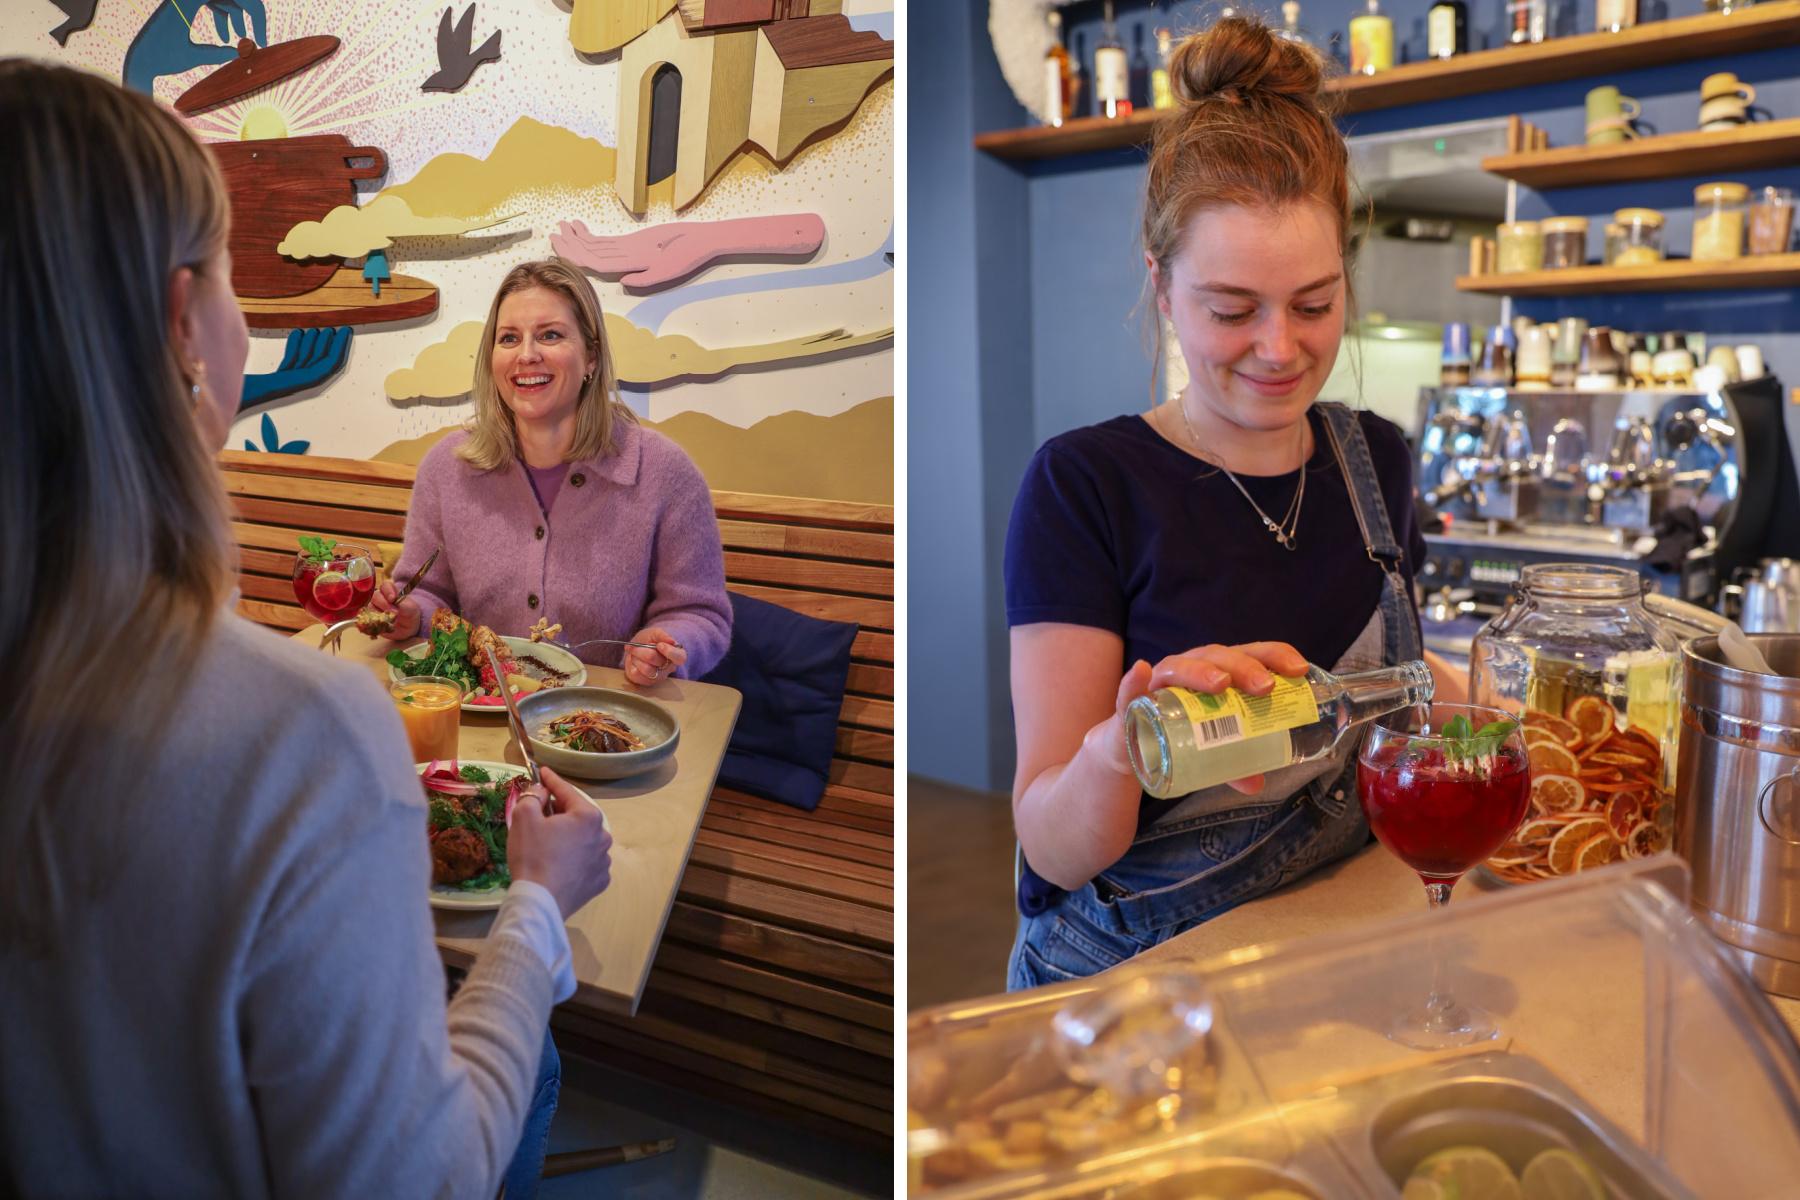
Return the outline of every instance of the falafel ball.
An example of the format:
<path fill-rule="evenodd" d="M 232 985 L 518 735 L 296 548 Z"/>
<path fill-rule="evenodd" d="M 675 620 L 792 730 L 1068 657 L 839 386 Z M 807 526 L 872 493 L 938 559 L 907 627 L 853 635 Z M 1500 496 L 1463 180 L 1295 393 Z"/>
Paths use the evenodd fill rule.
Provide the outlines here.
<path fill-rule="evenodd" d="M 433 833 L 430 839 L 434 884 L 457 885 L 490 869 L 490 858 L 486 842 L 475 831 L 461 827 L 451 827 Z"/>

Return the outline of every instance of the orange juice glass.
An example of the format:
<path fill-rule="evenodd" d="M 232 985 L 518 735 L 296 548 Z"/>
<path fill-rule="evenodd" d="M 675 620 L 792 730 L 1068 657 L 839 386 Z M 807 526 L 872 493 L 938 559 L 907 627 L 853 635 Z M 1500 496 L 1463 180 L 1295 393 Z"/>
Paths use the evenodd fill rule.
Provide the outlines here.
<path fill-rule="evenodd" d="M 391 682 L 390 690 L 405 728 L 415 761 L 421 763 L 442 759 L 450 760 L 458 757 L 458 739 L 463 688 L 454 680 L 436 676 L 414 676 Z"/>

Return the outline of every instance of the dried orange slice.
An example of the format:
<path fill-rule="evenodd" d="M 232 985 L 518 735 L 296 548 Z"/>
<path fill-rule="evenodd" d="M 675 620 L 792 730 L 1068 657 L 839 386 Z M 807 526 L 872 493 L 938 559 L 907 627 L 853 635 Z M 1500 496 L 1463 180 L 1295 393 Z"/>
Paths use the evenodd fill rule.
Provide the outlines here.
<path fill-rule="evenodd" d="M 1641 821 L 1644 807 L 1642 793 L 1634 791 L 1614 794 L 1608 802 L 1605 811 L 1606 820 L 1611 833 L 1621 841 L 1625 840 L 1633 828 Z"/>
<path fill-rule="evenodd" d="M 1531 798 L 1534 808 L 1541 813 L 1569 812 L 1581 808 L 1586 801 L 1587 793 L 1582 783 L 1577 779 L 1567 775 L 1553 774 L 1538 775 L 1534 771 L 1531 788 Z"/>
<path fill-rule="evenodd" d="M 1528 753 L 1529 764 L 1532 775 L 1554 775 L 1575 776 L 1579 770 L 1579 764 L 1574 754 L 1558 741 L 1546 740 L 1531 746 Z"/>
<path fill-rule="evenodd" d="M 1513 841 L 1523 845 L 1533 845 L 1544 849 L 1553 838 L 1570 820 L 1583 819 L 1578 813 L 1560 813 L 1547 816 L 1535 817 L 1523 823 L 1514 835 Z"/>
<path fill-rule="evenodd" d="M 1552 732 L 1542 728 L 1528 727 L 1523 730 L 1524 742 L 1528 748 L 1541 744 L 1563 745 L 1562 740 Z"/>
<path fill-rule="evenodd" d="M 1578 860 L 1589 844 L 1597 838 L 1611 839 L 1605 820 L 1598 817 L 1588 817 L 1568 824 L 1552 841 L 1547 858 L 1547 866 L 1558 875 L 1573 874 L 1578 868 Z"/>
<path fill-rule="evenodd" d="M 1556 715 L 1536 710 L 1528 710 L 1522 719 L 1524 724 L 1528 729 L 1537 728 L 1551 733 L 1566 746 L 1572 749 L 1580 745 L 1585 739 L 1578 727 Z"/>
<path fill-rule="evenodd" d="M 1658 852 L 1664 848 L 1664 836 L 1662 830 L 1652 821 L 1643 821 L 1632 828 L 1624 840 L 1625 853 L 1630 857 L 1637 858 L 1647 857 Z"/>
<path fill-rule="evenodd" d="M 1623 844 L 1609 832 L 1590 839 L 1582 845 L 1576 855 L 1575 870 L 1579 871 L 1591 869 L 1617 861 L 1623 856 Z"/>
<path fill-rule="evenodd" d="M 1565 718 L 1579 730 L 1585 741 L 1591 742 L 1614 731 L 1614 712 L 1607 700 L 1599 696 L 1588 695 L 1580 697 L 1570 703 L 1565 713 Z"/>
<path fill-rule="evenodd" d="M 1605 750 L 1597 752 L 1590 756 L 1590 761 L 1628 769 L 1640 769 L 1648 766 L 1648 760 L 1639 756 L 1615 750 Z"/>

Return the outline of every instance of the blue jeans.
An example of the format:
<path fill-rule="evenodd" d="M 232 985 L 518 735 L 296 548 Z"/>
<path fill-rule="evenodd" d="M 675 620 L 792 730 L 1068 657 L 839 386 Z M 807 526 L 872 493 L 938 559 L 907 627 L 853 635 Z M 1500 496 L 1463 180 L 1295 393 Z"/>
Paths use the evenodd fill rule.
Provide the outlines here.
<path fill-rule="evenodd" d="M 513 1159 L 502 1176 L 503 1200 L 532 1200 L 536 1195 L 546 1151 L 549 1130 L 557 1107 L 560 1089 L 560 1058 L 547 1028 L 537 1076 L 528 1107 L 521 1138 Z"/>

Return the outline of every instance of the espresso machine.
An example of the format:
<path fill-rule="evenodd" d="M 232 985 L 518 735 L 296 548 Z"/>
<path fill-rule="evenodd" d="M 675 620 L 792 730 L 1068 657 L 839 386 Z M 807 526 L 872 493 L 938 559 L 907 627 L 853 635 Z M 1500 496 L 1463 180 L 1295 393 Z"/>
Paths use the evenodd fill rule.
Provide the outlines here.
<path fill-rule="evenodd" d="M 1644 577 L 1650 591 L 1710 609 L 1722 582 L 1739 566 L 1756 563 L 1773 501 L 1780 454 L 1788 452 L 1781 424 L 1779 382 L 1766 377 L 1711 392 L 1534 390 L 1472 386 L 1421 388 L 1417 472 L 1428 553 L 1418 572 L 1426 646 L 1462 662 L 1475 632 L 1502 607 L 1525 566 L 1545 562 L 1582 562 L 1627 567 Z"/>

